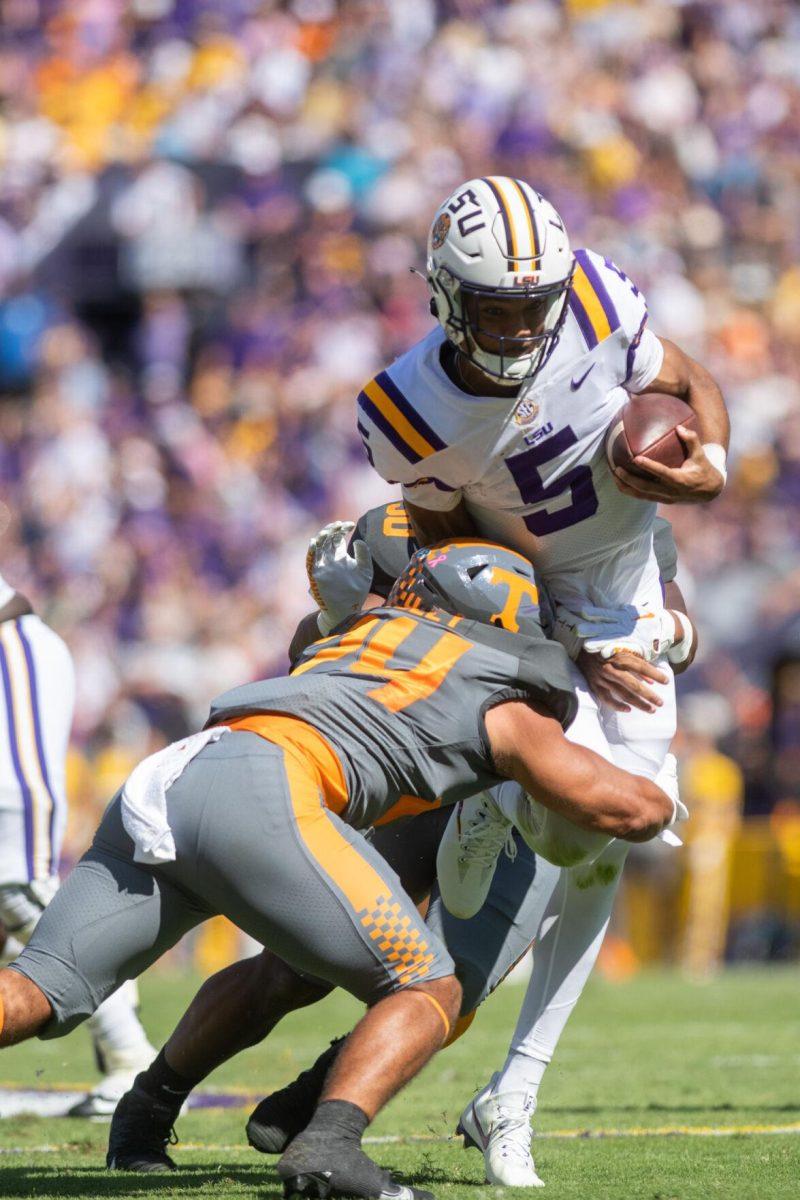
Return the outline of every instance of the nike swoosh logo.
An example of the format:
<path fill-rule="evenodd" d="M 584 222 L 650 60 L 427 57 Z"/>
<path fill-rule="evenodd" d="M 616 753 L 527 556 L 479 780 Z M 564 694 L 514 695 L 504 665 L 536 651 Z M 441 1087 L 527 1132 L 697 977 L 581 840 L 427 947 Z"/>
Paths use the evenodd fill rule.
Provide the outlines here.
<path fill-rule="evenodd" d="M 572 378 L 570 385 L 570 390 L 574 392 L 580 388 L 590 372 L 593 370 L 595 363 L 592 363 L 582 376 L 581 376 L 576 380 Z"/>

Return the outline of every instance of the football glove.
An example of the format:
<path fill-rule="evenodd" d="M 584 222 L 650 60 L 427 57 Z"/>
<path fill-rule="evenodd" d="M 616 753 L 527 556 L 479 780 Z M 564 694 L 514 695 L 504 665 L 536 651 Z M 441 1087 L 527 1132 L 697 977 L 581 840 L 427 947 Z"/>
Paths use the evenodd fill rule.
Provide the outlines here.
<path fill-rule="evenodd" d="M 595 606 L 587 604 L 576 613 L 561 605 L 557 605 L 557 618 L 553 636 L 563 644 L 572 658 L 576 659 L 581 649 L 607 659 L 624 650 L 637 654 L 650 663 L 666 655 L 675 642 L 676 627 L 674 618 L 668 609 L 643 610 L 632 605 L 610 608 Z"/>
<path fill-rule="evenodd" d="M 361 609 L 372 585 L 373 575 L 372 557 L 366 544 L 359 540 L 354 543 L 352 555 L 348 550 L 348 537 L 354 527 L 353 521 L 337 521 L 327 525 L 310 540 L 306 557 L 306 569 L 309 581 L 309 592 L 320 610 L 317 619 L 318 628 L 324 635 L 348 617 Z"/>

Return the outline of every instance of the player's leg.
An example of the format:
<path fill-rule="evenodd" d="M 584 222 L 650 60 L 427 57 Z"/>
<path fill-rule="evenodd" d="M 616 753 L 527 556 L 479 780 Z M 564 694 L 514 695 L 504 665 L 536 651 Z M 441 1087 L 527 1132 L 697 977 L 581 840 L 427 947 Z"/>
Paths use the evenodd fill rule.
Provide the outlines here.
<path fill-rule="evenodd" d="M 117 799 L 106 812 L 93 844 L 47 906 L 20 958 L 0 972 L 0 1001 L 3 1011 L 0 1046 L 11 1045 L 35 1035 L 45 1038 L 61 1037 L 87 1018 L 126 980 L 141 973 L 188 930 L 212 914 L 168 881 L 132 860 L 132 847 L 122 829 Z"/>
<path fill-rule="evenodd" d="M 306 1127 L 319 1100 L 326 1077 L 344 1042 L 345 1037 L 337 1037 L 318 1057 L 314 1063 L 286 1086 L 264 1098 L 256 1107 L 247 1122 L 248 1142 L 262 1153 L 282 1153 L 289 1141 Z M 396 822 L 376 829 L 370 839 L 374 848 L 398 876 L 405 891 L 417 905 L 427 904 L 435 879 L 437 849 L 449 817 L 448 809 L 423 813 L 408 822 Z M 464 1025 L 460 1016 L 450 1036 L 450 1040 L 459 1035 Z M 430 926 L 434 901 L 432 896 L 426 923 Z M 433 924 L 434 931 L 441 937 L 441 928 Z M 458 963 L 455 971 L 463 985 Z M 283 965 L 283 973 L 290 969 Z"/>
<path fill-rule="evenodd" d="M 235 963 L 206 980 L 157 1057 L 135 1080 L 135 1106 L 140 1113 L 144 1140 L 150 1139 L 156 1124 L 166 1139 L 191 1091 L 215 1068 L 245 1048 L 263 1040 L 287 1013 L 320 1000 L 332 989 L 329 983 L 299 973 L 266 948 L 258 956 Z M 340 1036 L 290 1084 L 262 1100 L 247 1122 L 249 1142 L 260 1152 L 281 1154 L 293 1137 L 305 1128 L 318 1104 L 325 1078 L 345 1038 Z M 436 810 L 406 822 L 397 822 L 374 831 L 372 845 L 400 878 L 404 890 L 417 903 L 426 900 L 434 880 L 437 847 L 448 815 L 446 810 Z M 148 1159 L 143 1147 L 136 1148 L 132 1122 L 128 1148 L 144 1170 Z"/>
<path fill-rule="evenodd" d="M 14 960 L 30 937 L 42 911 L 58 887 L 58 869 L 67 809 L 65 776 L 67 748 L 74 704 L 74 672 L 71 657 L 62 639 L 36 616 L 31 614 L 0 625 L 0 667 L 4 679 L 3 706 L 9 736 L 0 757 L 8 757 L 8 769 L 0 774 L 0 859 L 0 906 L 13 930 L 4 947 L 3 964 Z M 139 1070 L 148 1063 L 155 1053 L 137 1017 L 137 986 L 131 981 L 106 1002 L 88 1023 L 103 1080 L 70 1112 L 88 1116 L 110 1113 Z M 7 827 L 18 818 L 19 829 Z M 19 793 L 15 805 L 9 792 Z M 10 869 L 16 856 L 16 874 Z"/>
<path fill-rule="evenodd" d="M 98 1065 L 103 1077 L 89 1092 L 86 1097 L 71 1108 L 68 1115 L 84 1117 L 111 1116 L 121 1097 L 131 1086 L 137 1074 L 151 1062 L 156 1054 L 155 1047 L 151 1044 L 138 1016 L 139 994 L 137 980 L 128 980 L 101 1004 L 97 1011 L 88 1019 L 86 1026 L 92 1040 Z"/>
<path fill-rule="evenodd" d="M 207 763 L 230 766 L 222 779 L 214 777 L 204 804 L 186 806 L 196 759 L 168 794 L 169 819 L 177 842 L 194 830 L 196 857 L 191 869 L 202 878 L 204 895 L 216 909 L 300 971 L 343 986 L 372 1006 L 348 1041 L 335 1076 L 300 1145 L 296 1139 L 279 1169 L 288 1178 L 332 1171 L 335 1185 L 379 1195 L 386 1177 L 360 1150 L 360 1133 L 384 1101 L 438 1048 L 457 1009 L 460 992 L 445 950 L 429 935 L 396 876 L 364 839 L 321 804 L 317 782 L 298 759 L 252 733 L 230 733 L 201 752 Z M 118 1163 L 127 1134 L 123 1100 L 114 1118 L 109 1156 Z M 182 878 L 180 856 L 173 866 L 177 882 L 189 885 L 190 877 Z"/>
<path fill-rule="evenodd" d="M 531 1133 L 530 1124 L 546 1063 L 593 966 L 602 938 L 595 924 L 597 897 L 593 894 L 586 906 L 587 919 L 573 912 L 572 889 L 567 885 L 575 871 L 585 883 L 605 855 L 614 855 L 616 843 L 590 835 L 585 844 L 580 830 L 573 838 L 568 823 L 546 822 L 524 821 L 517 819 L 534 845 L 558 846 L 563 862 L 582 855 L 594 863 L 562 870 L 557 886 L 550 892 L 535 934 L 534 966 L 506 1062 L 464 1110 L 459 1123 L 470 1141 L 483 1150 L 488 1181 L 507 1186 L 541 1186 L 530 1152 Z M 573 677 L 579 701 L 578 713 L 567 735 L 571 741 L 589 747 L 604 757 L 611 758 L 597 704 L 576 669 Z M 604 917 L 599 918 L 604 933 L 615 887 L 602 893 L 609 905 Z M 573 936 L 570 931 L 576 919 L 580 931 Z"/>
<path fill-rule="evenodd" d="M 443 941 L 454 960 L 463 991 L 460 1014 L 447 1045 L 468 1029 L 477 1008 L 528 950 L 559 874 L 558 869 L 536 858 L 528 846 L 515 834 L 516 858 L 501 857 L 486 901 L 477 915 L 468 920 L 457 920 L 444 906 L 437 886 L 433 887 L 425 923 Z M 268 1153 L 280 1153 L 292 1132 L 301 1130 L 309 1120 L 334 1056 L 341 1050 L 341 1043 L 332 1045 L 302 1076 L 260 1103 L 248 1122 L 248 1137 L 254 1147 Z M 396 831 L 394 844 L 387 839 L 387 831 L 381 830 L 374 843 L 393 862 L 405 884 L 406 877 L 423 888 L 427 872 L 428 886 L 436 858 L 436 850 L 448 818 L 446 813 L 427 814 Z"/>
<path fill-rule="evenodd" d="M 593 969 L 609 924 L 629 845 L 613 840 L 592 864 L 566 869 L 543 920 L 536 944 L 535 965 L 506 1061 L 491 1090 L 496 1097 L 519 1097 L 519 1107 L 531 1114 L 535 1111 L 540 1085 L 559 1039 Z M 573 738 L 610 757 L 622 768 L 653 778 L 660 770 L 675 731 L 674 685 L 671 680 L 662 690 L 663 706 L 654 715 L 641 712 L 617 713 L 607 709 L 598 710 L 598 725 L 593 727 L 589 718 L 591 706 L 582 703 L 579 721 L 570 733 Z M 604 751 L 598 729 L 607 740 Z"/>

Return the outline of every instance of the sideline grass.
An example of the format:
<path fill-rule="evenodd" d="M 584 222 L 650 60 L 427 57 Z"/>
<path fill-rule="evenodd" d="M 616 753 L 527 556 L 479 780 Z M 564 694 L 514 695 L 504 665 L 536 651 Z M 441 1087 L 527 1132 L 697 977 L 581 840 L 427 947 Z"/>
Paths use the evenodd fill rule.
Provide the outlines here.
<path fill-rule="evenodd" d="M 692 985 L 669 973 L 646 973 L 621 986 L 594 980 L 566 1034 L 542 1090 L 536 1128 L 543 1133 L 589 1136 L 540 1139 L 535 1159 L 551 1200 L 624 1200 L 706 1200 L 711 1197 L 795 1199 L 800 1193 L 800 1135 L 734 1132 L 754 1127 L 777 1128 L 800 1124 L 800 972 L 795 969 L 735 970 L 706 985 Z M 67 1119 L 16 1117 L 0 1122 L 0 1197 L 86 1198 L 100 1196 L 129 1200 L 149 1193 L 205 1200 L 221 1195 L 263 1200 L 281 1194 L 270 1159 L 261 1159 L 243 1145 L 244 1111 L 195 1111 L 180 1120 L 179 1172 L 167 1179 L 105 1174 L 102 1168 L 107 1126 Z M 376 1137 L 424 1136 L 431 1140 L 377 1144 L 371 1151 L 381 1162 L 443 1198 L 523 1196 L 484 1185 L 481 1157 L 448 1140 L 463 1102 L 501 1061 L 522 994 L 519 986 L 502 988 L 483 1009 L 469 1034 L 441 1056 L 379 1118 L 369 1132 Z M 286 1021 L 267 1043 L 222 1068 L 208 1081 L 211 1088 L 265 1092 L 286 1082 L 336 1034 L 345 1031 L 361 1010 L 341 994 Z M 61 1042 L 31 1043 L 0 1054 L 0 1084 L 49 1087 L 93 1079 L 87 1034 L 79 1031 Z M 158 1045 L 196 987 L 195 978 L 154 976 L 142 982 L 143 1019 Z M 703 1137 L 663 1132 L 683 1128 L 731 1131 L 732 1137 Z M 602 1130 L 638 1136 L 592 1137 Z"/>

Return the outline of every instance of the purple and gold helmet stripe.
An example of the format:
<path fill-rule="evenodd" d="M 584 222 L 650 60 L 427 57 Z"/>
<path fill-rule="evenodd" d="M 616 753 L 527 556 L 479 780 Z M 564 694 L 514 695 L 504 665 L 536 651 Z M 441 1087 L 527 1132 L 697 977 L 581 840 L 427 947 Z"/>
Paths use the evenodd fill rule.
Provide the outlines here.
<path fill-rule="evenodd" d="M 537 259 L 541 256 L 538 240 L 536 222 L 532 204 L 527 193 L 527 185 L 522 181 L 511 178 L 508 181 L 518 194 L 521 200 L 528 225 L 532 258 Z"/>
<path fill-rule="evenodd" d="M 413 408 L 384 370 L 365 386 L 358 399 L 359 408 L 378 427 L 401 454 L 410 462 L 414 464 L 446 448 L 446 444 Z"/>
<path fill-rule="evenodd" d="M 577 321 L 588 347 L 592 349 L 619 327 L 619 320 L 614 304 L 597 271 L 585 250 L 575 251 L 576 268 L 573 275 L 569 301 L 569 307 Z"/>
<path fill-rule="evenodd" d="M 483 177 L 483 181 L 489 187 L 498 203 L 503 221 L 506 238 L 507 267 L 510 272 L 515 270 L 515 260 L 517 256 L 511 213 L 504 196 L 497 184 L 496 177 Z"/>
<path fill-rule="evenodd" d="M 520 270 L 520 263 L 524 263 L 529 269 L 532 265 L 531 261 L 540 257 L 535 217 L 532 205 L 523 182 L 510 177 L 495 176 L 482 179 L 492 192 L 499 205 L 506 235 L 508 270 L 513 271 Z"/>

